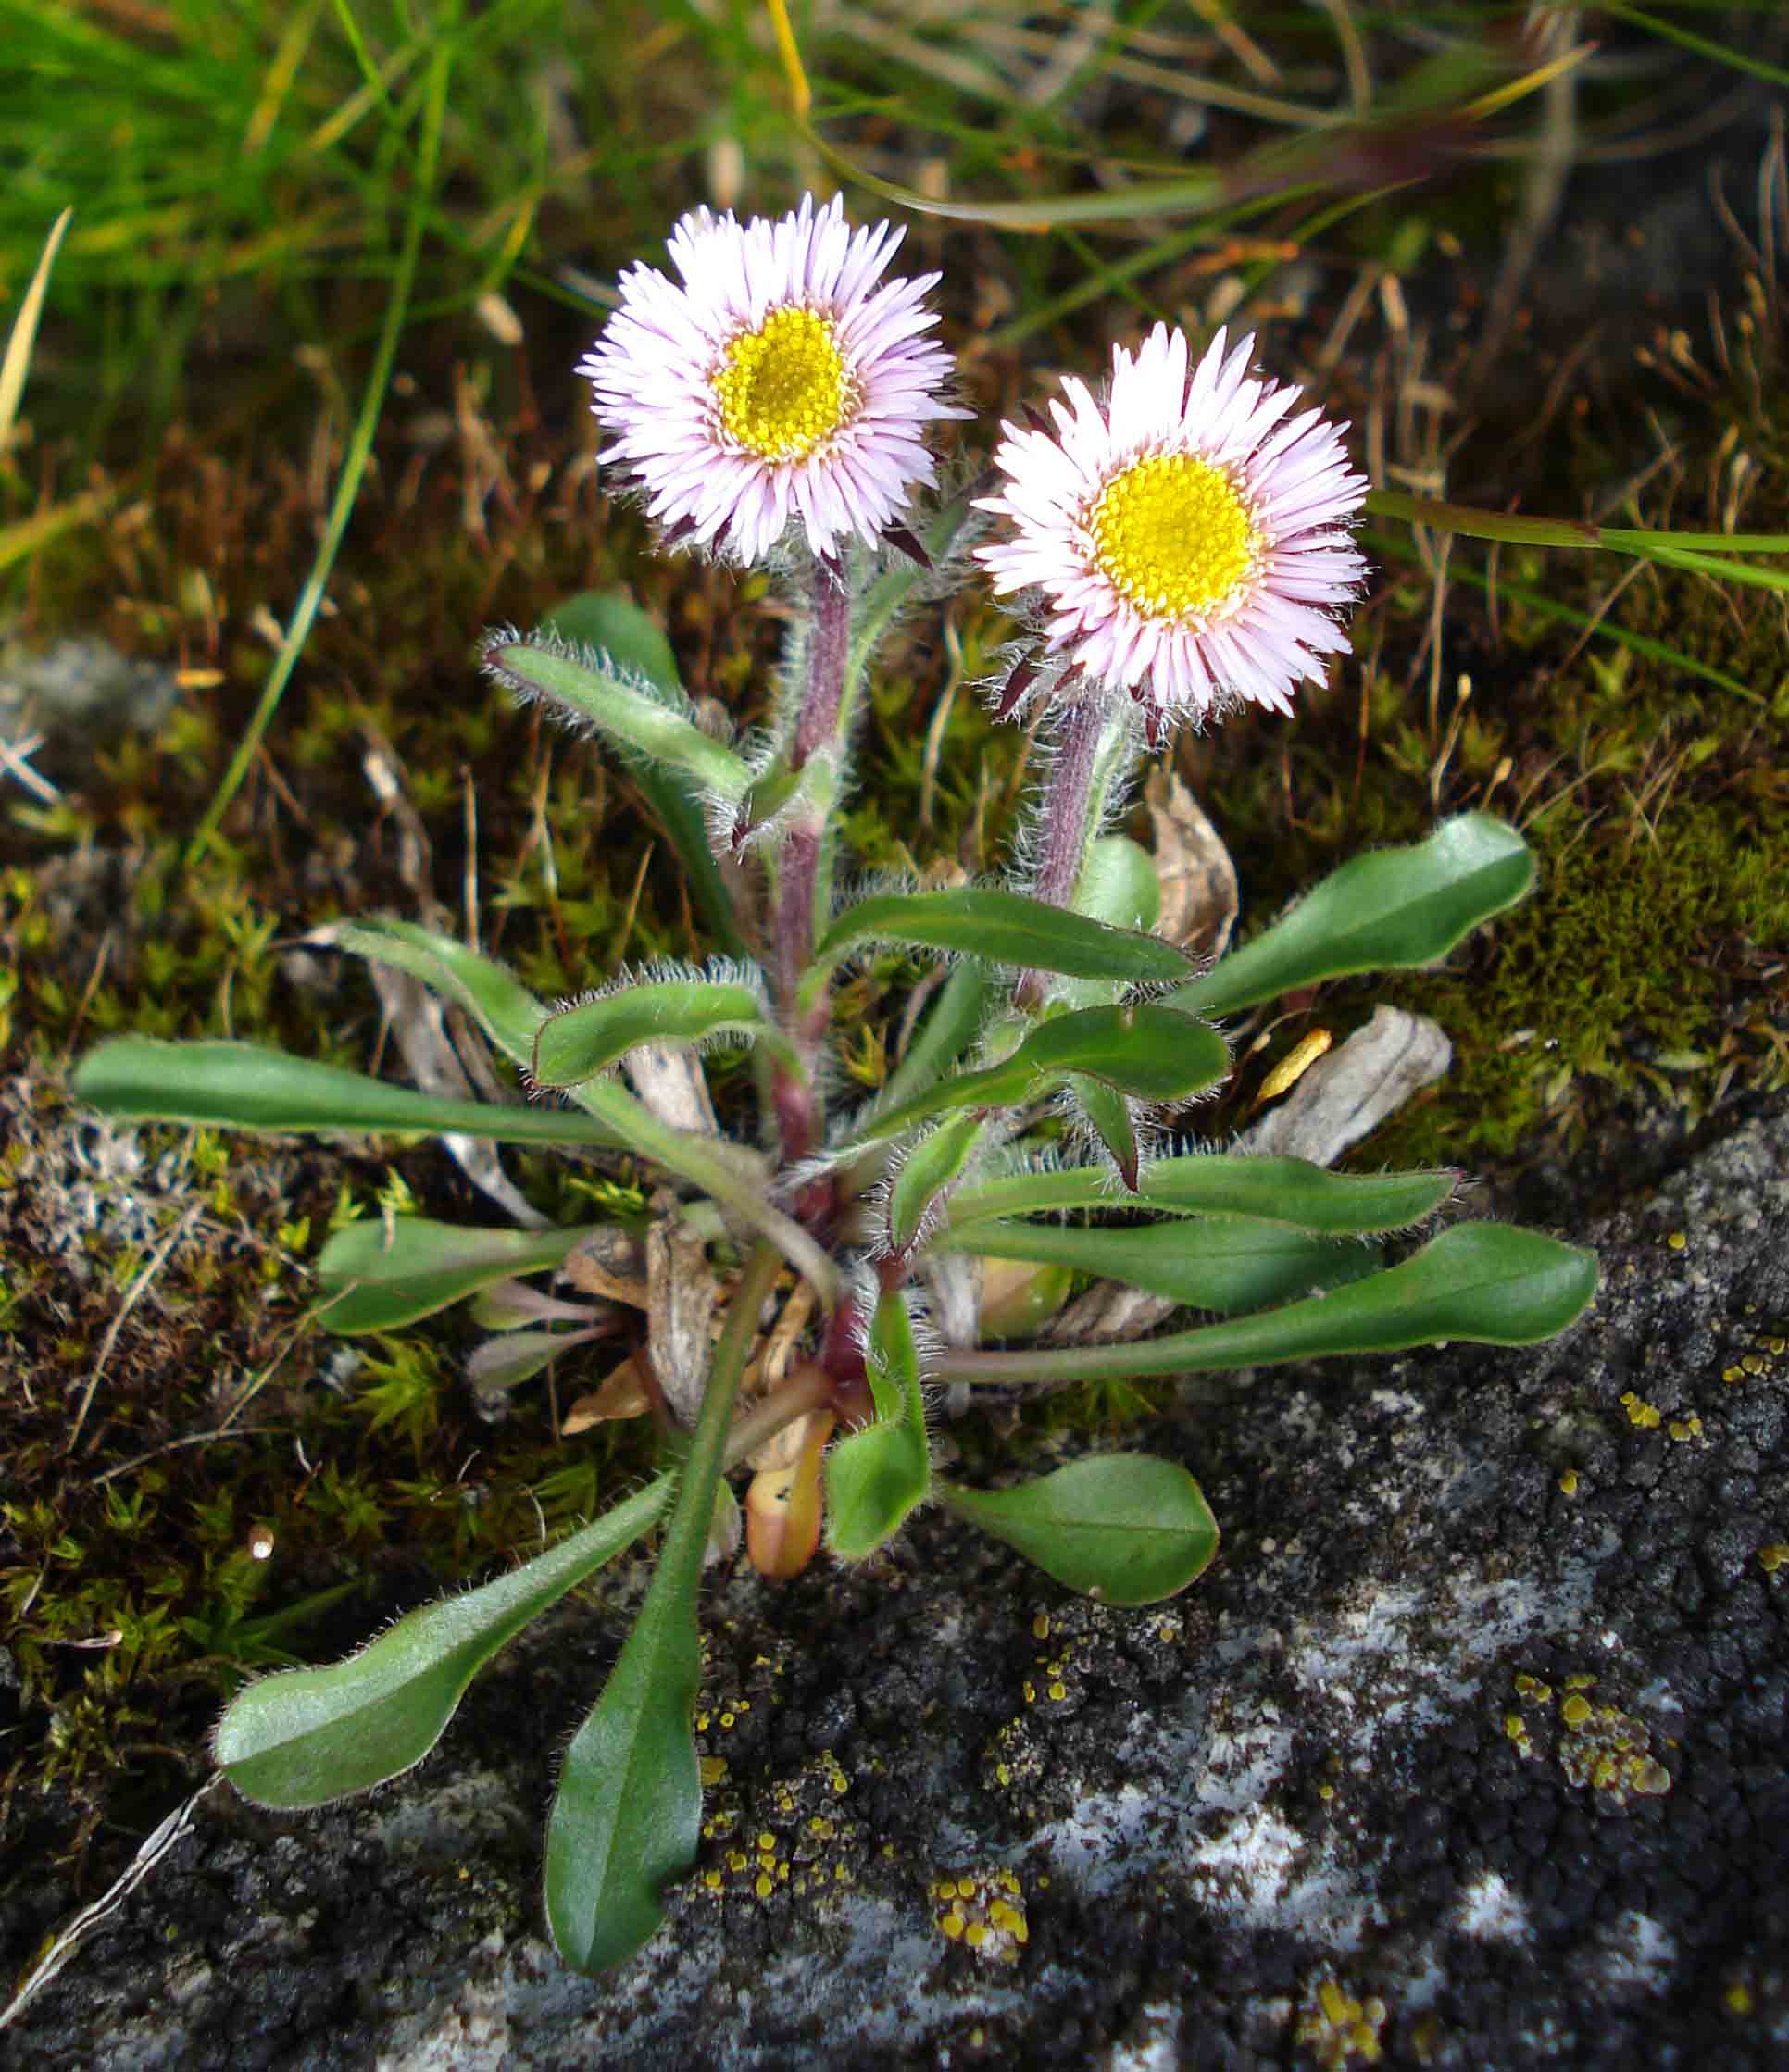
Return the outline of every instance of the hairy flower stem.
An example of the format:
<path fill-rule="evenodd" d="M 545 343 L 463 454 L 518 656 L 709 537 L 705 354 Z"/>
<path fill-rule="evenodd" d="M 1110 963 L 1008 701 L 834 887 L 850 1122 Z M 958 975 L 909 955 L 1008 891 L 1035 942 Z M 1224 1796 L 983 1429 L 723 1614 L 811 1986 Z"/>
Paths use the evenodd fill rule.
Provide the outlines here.
<path fill-rule="evenodd" d="M 785 1164 L 808 1156 L 821 1138 L 823 1118 L 816 1086 L 819 1047 L 831 1019 L 826 988 L 802 1011 L 796 1005 L 800 982 L 812 955 L 818 918 L 816 908 L 822 860 L 822 830 L 797 826 L 786 837 L 775 863 L 772 925 L 778 1003 L 787 1030 L 806 1068 L 806 1084 L 780 1069 L 776 1076 L 775 1108 Z M 851 597 L 840 567 L 823 557 L 814 563 L 811 618 L 807 636 L 807 680 L 789 753 L 789 770 L 798 772 L 815 754 L 832 742 L 840 720 L 850 645 Z M 796 1211 L 805 1217 L 825 1212 L 821 1204 L 810 1204 Z"/>
<path fill-rule="evenodd" d="M 1080 698 L 1065 707 L 1039 821 L 1037 864 L 1032 889 L 1032 896 L 1051 905 L 1069 906 L 1073 900 L 1086 853 L 1091 799 L 1104 720 L 1103 707 L 1095 698 Z M 1044 1000 L 1048 978 L 1039 970 L 1027 970 L 1016 989 L 1016 1003 L 1022 1010 L 1034 1010 Z"/>
<path fill-rule="evenodd" d="M 851 627 L 851 597 L 841 567 L 826 559 L 815 559 L 811 618 L 808 635 L 807 680 L 790 756 L 790 770 L 798 772 L 816 752 L 831 740 L 838 725 L 848 656 Z"/>

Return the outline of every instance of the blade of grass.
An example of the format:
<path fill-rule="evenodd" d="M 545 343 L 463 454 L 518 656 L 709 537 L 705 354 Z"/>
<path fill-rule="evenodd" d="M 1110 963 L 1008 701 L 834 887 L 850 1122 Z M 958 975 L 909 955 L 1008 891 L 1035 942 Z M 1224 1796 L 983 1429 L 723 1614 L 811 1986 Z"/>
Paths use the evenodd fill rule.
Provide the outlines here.
<path fill-rule="evenodd" d="M 66 207 L 52 225 L 37 267 L 17 314 L 0 368 L 0 461 L 4 458 L 17 417 L 54 261 L 74 210 Z"/>
<path fill-rule="evenodd" d="M 1585 520 L 1562 519 L 1492 511 L 1383 490 L 1373 490 L 1364 501 L 1370 513 L 1441 531 L 1506 543 L 1576 550 L 1601 549 L 1727 574 L 1734 580 L 1768 587 L 1785 587 L 1781 573 L 1751 564 L 1720 560 L 1720 555 L 1744 553 L 1789 554 L 1789 534 L 1729 534 L 1608 527 Z"/>
<path fill-rule="evenodd" d="M 1740 680 L 1658 640 L 1603 620 L 1593 624 L 1588 615 L 1527 585 L 1500 577 L 1495 585 L 1496 594 L 1516 600 L 1543 618 L 1574 625 L 1583 631 L 1703 680 L 1758 705 L 1768 705 L 1769 699 Z M 1420 558 L 1410 542 L 1369 530 L 1360 534 L 1361 543 L 1384 557 L 1420 566 Z M 1487 574 L 1457 561 L 1449 567 L 1449 580 L 1459 580 L 1488 593 L 1493 587 Z"/>
<path fill-rule="evenodd" d="M 405 231 L 381 337 L 322 540 L 256 707 L 184 855 L 185 868 L 192 869 L 208 848 L 225 813 L 250 768 L 293 673 L 320 605 L 364 476 L 407 318 L 426 221 L 434 198 L 448 88 L 457 45 L 444 33 L 432 52 L 424 94 L 419 141 Z"/>
<path fill-rule="evenodd" d="M 1600 11 L 1615 19 L 1625 20 L 1697 55 L 1781 86 L 1789 87 L 1789 71 L 1700 35 L 1666 19 L 1618 0 L 1604 0 Z"/>

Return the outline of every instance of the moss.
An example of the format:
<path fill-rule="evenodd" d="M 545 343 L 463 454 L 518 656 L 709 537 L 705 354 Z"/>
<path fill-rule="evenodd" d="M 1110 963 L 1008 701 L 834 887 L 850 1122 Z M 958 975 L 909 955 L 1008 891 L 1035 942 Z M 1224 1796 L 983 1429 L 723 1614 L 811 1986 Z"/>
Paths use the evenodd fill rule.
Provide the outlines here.
<path fill-rule="evenodd" d="M 1783 1084 L 1785 1057 L 1770 1028 L 1742 1005 L 1756 981 L 1747 961 L 1755 948 L 1789 940 L 1789 885 L 1782 871 L 1789 815 L 1771 815 L 1748 834 L 1730 808 L 1715 802 L 1680 805 L 1646 838 L 1558 812 L 1529 831 L 1541 859 L 1536 894 L 1449 969 L 1373 988 L 1375 995 L 1434 1017 L 1455 1042 L 1456 1062 L 1442 1094 L 1375 1135 L 1372 1154 L 1394 1163 L 1442 1163 L 1512 1154 L 1545 1132 L 1567 1147 L 1580 1141 L 1598 1113 L 1598 1089 L 1647 1090 L 1694 1122 L 1742 1068 L 1749 1085 Z"/>

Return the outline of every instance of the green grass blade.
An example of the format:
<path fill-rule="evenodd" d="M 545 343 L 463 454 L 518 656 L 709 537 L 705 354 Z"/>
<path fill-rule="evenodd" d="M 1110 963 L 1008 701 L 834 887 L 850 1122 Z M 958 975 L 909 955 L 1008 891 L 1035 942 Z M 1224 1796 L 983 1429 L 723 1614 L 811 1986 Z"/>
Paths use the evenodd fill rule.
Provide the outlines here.
<path fill-rule="evenodd" d="M 319 548 L 257 705 L 186 851 L 185 863 L 191 869 L 208 848 L 266 734 L 306 643 L 355 506 L 369 457 L 413 293 L 424 229 L 433 200 L 455 44 L 445 37 L 435 45 L 427 79 L 421 130 L 404 236 L 373 365 Z"/>

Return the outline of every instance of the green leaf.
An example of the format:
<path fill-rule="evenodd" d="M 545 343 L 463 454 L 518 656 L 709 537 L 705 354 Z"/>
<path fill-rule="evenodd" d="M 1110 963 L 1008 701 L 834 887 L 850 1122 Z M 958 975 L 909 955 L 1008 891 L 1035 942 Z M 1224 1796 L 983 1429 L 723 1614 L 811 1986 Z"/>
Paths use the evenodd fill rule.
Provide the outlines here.
<path fill-rule="evenodd" d="M 1126 836 L 1109 835 L 1095 839 L 1090 845 L 1073 900 L 1074 912 L 1121 930 L 1153 931 L 1160 917 L 1160 882 L 1152 855 Z M 1097 979 L 1069 979 L 1051 987 L 1051 998 L 1063 1006 L 1078 1008 L 1111 1004 L 1122 997 L 1122 989 Z"/>
<path fill-rule="evenodd" d="M 559 1265 L 595 1227 L 578 1227 L 535 1233 L 507 1229 L 468 1228 L 417 1217 L 402 1217 L 391 1222 L 366 1220 L 353 1223 L 332 1235 L 317 1261 L 316 1273 L 329 1300 L 319 1319 L 330 1329 L 344 1335 L 396 1329 L 507 1278 Z"/>
<path fill-rule="evenodd" d="M 892 1174 L 887 1205 L 887 1242 L 891 1254 L 903 1256 L 915 1246 L 935 1205 L 959 1179 L 982 1139 L 983 1124 L 970 1114 L 951 1118 L 918 1141 Z"/>
<path fill-rule="evenodd" d="M 377 919 L 340 928 L 333 938 L 338 946 L 368 959 L 400 968 L 470 1013 L 493 1042 L 515 1063 L 526 1066 L 532 1054 L 534 1034 L 549 1011 L 501 965 L 433 930 L 396 919 Z"/>
<path fill-rule="evenodd" d="M 594 1327 L 571 1331 L 523 1330 L 488 1339 L 475 1349 L 466 1362 L 465 1378 L 469 1386 L 481 1393 L 512 1390 L 546 1367 L 553 1359 L 604 1334 Z"/>
<path fill-rule="evenodd" d="M 641 1044 L 696 1045 L 720 1037 L 745 1035 L 784 1052 L 788 1047 L 768 1017 L 757 989 L 744 982 L 680 980 L 630 983 L 598 998 L 551 1013 L 536 1031 L 530 1069 L 537 1084 L 563 1090 L 590 1080 Z"/>
<path fill-rule="evenodd" d="M 437 1097 L 388 1084 L 361 1074 L 250 1043 L 220 1041 L 179 1042 L 126 1036 L 104 1042 L 83 1059 L 73 1079 L 76 1095 L 109 1114 L 140 1120 L 160 1120 L 286 1133 L 329 1130 L 365 1133 L 437 1134 L 462 1132 L 498 1142 L 586 1144 L 628 1149 L 628 1139 L 590 1117 L 554 1107 L 514 1106 Z"/>
<path fill-rule="evenodd" d="M 407 1615 L 357 1654 L 335 1665 L 279 1673 L 250 1685 L 226 1707 L 213 1741 L 216 1758 L 239 1791 L 257 1804 L 288 1811 L 312 1807 L 371 1787 L 411 1767 L 433 1747 L 476 1672 L 532 1619 L 637 1540 L 653 1524 L 668 1499 L 670 1479 L 662 1477 L 550 1551 L 491 1582 Z"/>
<path fill-rule="evenodd" d="M 732 1406 L 760 1309 L 780 1268 L 773 1247 L 757 1245 L 718 1347 L 656 1570 L 641 1609 L 602 1694 L 567 1750 L 546 1831 L 545 1906 L 554 1942 L 566 1962 L 588 1973 L 624 1961 L 653 1933 L 662 1916 L 658 1893 L 666 1879 L 688 1868 L 699 1841 L 703 1786 L 690 1724 L 702 1674 L 695 1607 Z"/>
<path fill-rule="evenodd" d="M 1219 1544 L 1219 1527 L 1195 1480 L 1179 1465 L 1150 1455 L 1119 1454 L 1088 1457 L 1016 1488 L 981 1492 L 941 1482 L 938 1492 L 948 1508 L 1016 1550 L 1068 1588 L 1111 1604 L 1133 1606 L 1156 1603 L 1184 1589 L 1207 1568 Z"/>
<path fill-rule="evenodd" d="M 1488 815 L 1473 813 L 1445 821 L 1423 843 L 1357 856 L 1322 881 L 1284 917 L 1169 998 L 1174 1005 L 1200 1015 L 1223 1016 L 1280 996 L 1291 989 L 1364 971 L 1423 967 L 1444 956 L 1470 931 L 1526 896 L 1534 880 L 1535 860 L 1517 831 Z"/>
<path fill-rule="evenodd" d="M 1209 1154 L 1157 1160 L 1145 1166 L 1133 1205 L 1178 1213 L 1245 1216 L 1330 1236 L 1359 1236 L 1408 1228 L 1428 1217 L 1450 1198 L 1459 1177 L 1451 1170 L 1375 1175 L 1338 1174 L 1293 1157 Z M 1059 1171 L 1026 1172 L 961 1189 L 948 1205 L 947 1220 L 953 1234 L 982 1219 L 1052 1211 L 1110 1208 L 1113 1204 L 1109 1175 L 1102 1166 Z"/>
<path fill-rule="evenodd" d="M 554 606 L 543 630 L 568 643 L 594 649 L 623 671 L 644 680 L 680 702 L 685 697 L 673 649 L 660 624 L 623 588 L 582 592 Z"/>
<path fill-rule="evenodd" d="M 1099 837 L 1091 846 L 1075 896 L 1076 911 L 1121 930 L 1152 931 L 1158 922 L 1161 905 L 1160 880 L 1153 857 L 1140 844 L 1120 834 Z"/>
<path fill-rule="evenodd" d="M 594 648 L 569 649 L 556 637 L 528 639 L 495 638 L 486 649 L 486 668 L 513 691 L 565 707 L 592 725 L 614 748 L 680 776 L 701 792 L 737 806 L 751 787 L 751 769 L 733 751 L 706 733 L 686 716 L 688 699 L 628 670 Z"/>
<path fill-rule="evenodd" d="M 917 1354 L 905 1294 L 897 1290 L 882 1293 L 871 1326 L 865 1367 L 879 1417 L 876 1423 L 833 1444 L 826 1457 L 827 1541 L 833 1553 L 845 1561 L 863 1560 L 893 1535 L 914 1507 L 925 1498 L 930 1485 L 930 1452 Z"/>
<path fill-rule="evenodd" d="M 1150 1374 L 1178 1375 L 1329 1355 L 1385 1353 L 1451 1341 L 1524 1345 L 1553 1336 L 1581 1315 L 1596 1290 L 1595 1254 L 1524 1229 L 1477 1221 L 1445 1230 L 1410 1258 L 1347 1287 L 1233 1321 L 1136 1342 L 1037 1352 L 965 1354 L 948 1347 L 934 1360 L 935 1378 L 996 1383 L 1106 1379 Z"/>
<path fill-rule="evenodd" d="M 816 949 L 815 964 L 823 969 L 870 942 L 962 954 L 1022 968 L 1035 968 L 1125 984 L 1167 983 L 1185 979 L 1194 961 L 1158 937 L 1112 926 L 1081 914 L 997 888 L 964 888 L 923 893 L 875 895 L 857 903 L 830 929 Z"/>
<path fill-rule="evenodd" d="M 933 1115 L 957 1109 L 1009 1106 L 1035 1098 L 1073 1073 L 1084 1073 L 1138 1099 L 1163 1102 L 1185 1100 L 1224 1078 L 1230 1065 L 1223 1037 L 1207 1025 L 1171 1007 L 1144 1005 L 1074 1010 L 1037 1025 L 1007 1057 L 993 1067 L 947 1079 L 927 1092 L 871 1117 L 857 1133 L 858 1142 L 872 1142 L 896 1133 Z"/>
<path fill-rule="evenodd" d="M 714 855 L 704 812 L 683 778 L 636 757 L 632 773 L 666 835 L 688 880 L 694 903 L 715 942 L 727 955 L 743 958 L 748 955 L 730 892 Z M 599 650 L 679 703 L 684 695 L 674 655 L 659 625 L 623 590 L 582 593 L 556 607 L 545 629 L 565 640 Z"/>
<path fill-rule="evenodd" d="M 1075 1114 L 1093 1130 L 1112 1159 L 1124 1186 L 1133 1193 L 1140 1183 L 1143 1155 L 1134 1115 L 1127 1096 L 1100 1081 L 1083 1075 L 1070 1075 L 1065 1085 Z"/>
<path fill-rule="evenodd" d="M 662 1560 L 650 1594 L 597 1703 L 568 1747 L 547 1828 L 545 1903 L 554 1942 L 567 1964 L 590 1974 L 625 1961 L 654 1933 L 663 1916 L 659 1894 L 666 1881 L 687 1868 L 699 1841 L 702 1802 L 699 1761 L 691 1736 L 691 1717 L 700 1685 L 701 1661 L 694 1610 L 697 1579 L 680 1563 L 677 1589 L 665 1586 Z M 697 1565 L 714 1508 L 711 1488 L 702 1517 Z"/>
<path fill-rule="evenodd" d="M 1244 1218 L 1195 1217 L 1134 1228 L 1075 1228 L 1020 1220 L 980 1221 L 938 1247 L 1000 1258 L 1066 1266 L 1097 1278 L 1126 1283 L 1187 1306 L 1234 1315 L 1361 1279 L 1380 1267 L 1379 1253 L 1361 1242 L 1319 1238 L 1281 1225 Z"/>

